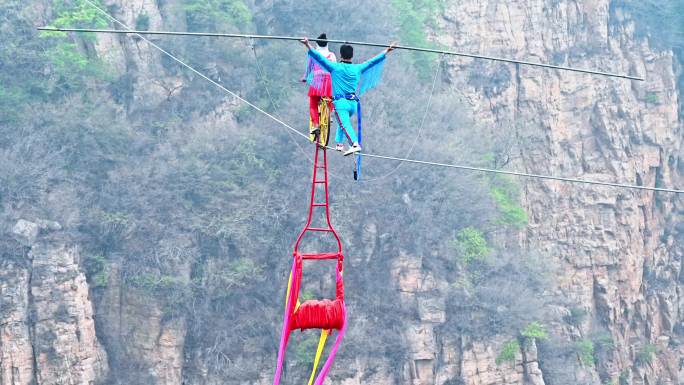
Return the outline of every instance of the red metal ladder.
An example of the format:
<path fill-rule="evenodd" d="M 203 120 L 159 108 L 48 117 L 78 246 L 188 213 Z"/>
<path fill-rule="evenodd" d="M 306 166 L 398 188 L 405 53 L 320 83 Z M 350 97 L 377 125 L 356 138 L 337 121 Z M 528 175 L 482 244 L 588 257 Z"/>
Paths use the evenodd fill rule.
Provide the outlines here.
<path fill-rule="evenodd" d="M 314 157 L 314 162 L 310 200 L 307 221 L 305 226 L 298 237 L 294 249 L 294 255 L 299 254 L 299 247 L 304 236 L 308 232 L 331 232 L 336 241 L 338 250 L 337 253 L 311 254 L 303 254 L 303 259 L 334 259 L 342 255 L 342 247 L 340 239 L 338 235 L 331 224 L 329 202 L 329 191 L 327 165 L 327 155 L 326 148 L 316 145 L 316 149 Z M 325 216 L 327 228 L 311 227 L 314 211 L 316 207 L 325 207 Z M 323 202 L 318 202 L 317 193 L 319 184 L 324 186 Z M 323 170 L 323 179 L 319 180 L 319 170 Z"/>
<path fill-rule="evenodd" d="M 285 354 L 291 331 L 297 329 L 322 329 L 321 345 L 325 343 L 323 336 L 328 331 L 337 330 L 338 334 L 323 367 L 315 380 L 315 385 L 322 385 L 344 336 L 347 325 L 346 310 L 344 303 L 343 265 L 344 258 L 340 238 L 331 223 L 330 216 L 329 193 L 326 148 L 315 144 L 315 152 L 308 215 L 306 224 L 300 233 L 294 246 L 292 270 L 288 282 L 288 288 L 283 325 L 276 369 L 273 384 L 279 385 Z M 303 264 L 303 260 L 327 260 L 330 259 L 337 260 L 336 279 L 336 292 L 334 300 L 306 301 L 300 305 L 299 300 L 299 293 L 301 285 Z M 331 233 L 335 239 L 337 246 L 337 251 L 330 251 L 318 253 L 301 253 L 299 248 L 303 238 L 308 233 L 316 234 L 325 233 Z M 312 222 L 315 210 L 322 206 L 325 210 L 325 222 L 328 227 L 313 227 Z M 322 346 L 319 345 L 312 374 L 309 383 L 313 381 Z M 319 187 L 323 187 L 323 193 L 321 198 L 321 192 Z"/>

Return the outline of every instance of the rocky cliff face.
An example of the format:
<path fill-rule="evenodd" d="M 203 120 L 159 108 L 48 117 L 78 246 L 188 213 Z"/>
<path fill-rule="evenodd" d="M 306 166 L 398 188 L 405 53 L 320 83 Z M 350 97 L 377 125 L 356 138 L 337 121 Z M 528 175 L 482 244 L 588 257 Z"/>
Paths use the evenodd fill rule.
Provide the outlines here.
<path fill-rule="evenodd" d="M 470 100 L 479 120 L 493 131 L 508 131 L 516 139 L 511 155 L 513 167 L 527 172 L 656 186 L 682 186 L 682 126 L 678 115 L 679 97 L 675 87 L 677 65 L 671 53 L 651 48 L 647 40 L 635 36 L 635 23 L 619 5 L 606 1 L 523 1 L 514 3 L 463 1 L 449 3 L 435 40 L 459 50 L 644 76 L 644 83 L 580 74 L 458 59 L 450 61 L 452 82 Z M 598 329 L 608 333 L 614 347 L 609 354 L 573 373 L 545 373 L 546 377 L 562 376 L 562 383 L 586 383 L 675 384 L 681 381 L 681 252 L 677 244 L 683 240 L 675 225 L 681 218 L 681 200 L 672 195 L 532 180 L 524 180 L 524 201 L 531 219 L 522 243 L 531 250 L 541 250 L 549 260 L 558 263 L 555 294 L 568 302 L 548 308 L 556 315 L 583 314 L 572 326 L 566 322 L 554 322 L 554 332 L 567 341 L 591 340 Z M 506 384 L 505 375 L 493 380 L 491 370 L 485 369 L 488 379 L 470 375 L 463 379 L 468 384 Z M 464 355 L 465 365 L 491 364 L 492 356 Z M 568 362 L 578 360 L 570 355 Z"/>
<path fill-rule="evenodd" d="M 93 309 L 85 276 L 81 270 L 79 253 L 72 243 L 60 239 L 60 225 L 54 222 L 18 220 L 12 231 L 21 245 L 14 248 L 17 253 L 4 255 L 2 261 L 0 294 L 2 299 L 0 346 L 1 356 L 0 376 L 3 384 L 93 384 L 102 382 L 108 375 L 107 355 L 99 342 L 96 334 Z"/>

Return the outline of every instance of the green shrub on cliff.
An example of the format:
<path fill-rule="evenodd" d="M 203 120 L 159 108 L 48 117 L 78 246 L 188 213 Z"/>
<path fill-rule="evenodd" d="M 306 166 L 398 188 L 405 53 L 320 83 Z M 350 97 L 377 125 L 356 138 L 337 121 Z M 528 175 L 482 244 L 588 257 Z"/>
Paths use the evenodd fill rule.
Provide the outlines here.
<path fill-rule="evenodd" d="M 150 20 L 149 16 L 145 13 L 141 13 L 136 17 L 135 24 L 135 29 L 138 30 L 148 30 L 150 26 Z"/>
<path fill-rule="evenodd" d="M 527 339 L 545 340 L 548 338 L 548 334 L 543 324 L 536 322 L 532 322 L 525 327 L 521 332 L 521 335 Z"/>
<path fill-rule="evenodd" d="M 55 0 L 53 3 L 53 12 L 55 16 L 50 26 L 61 28 L 103 28 L 107 26 L 107 21 L 106 17 L 88 3 L 82 0 L 75 0 L 71 1 L 63 0 Z M 61 32 L 52 32 L 46 31 L 41 33 L 43 37 L 66 37 L 68 34 Z M 92 0 L 100 7 L 105 8 L 100 0 Z M 89 33 L 87 36 L 92 37 Z"/>
<path fill-rule="evenodd" d="M 260 279 L 263 273 L 263 267 L 248 259 L 240 259 L 235 261 L 220 263 L 206 272 L 207 287 L 209 296 L 212 300 L 229 298 L 230 295 L 234 293 L 236 289 L 246 287 L 250 282 L 254 282 Z"/>
<path fill-rule="evenodd" d="M 294 356 L 298 364 L 302 365 L 308 363 L 313 362 L 314 356 L 318 342 L 319 336 L 312 332 L 311 332 L 306 335 L 299 341 L 294 341 L 295 347 L 295 352 Z"/>
<path fill-rule="evenodd" d="M 228 26 L 232 26 L 240 28 L 247 26 L 252 20 L 252 14 L 249 8 L 244 1 L 238 0 L 182 0 L 182 8 L 186 13 L 186 19 L 190 30 L 220 30 Z"/>
<path fill-rule="evenodd" d="M 399 26 L 400 42 L 403 45 L 423 47 L 429 47 L 435 45 L 428 42 L 427 37 L 427 29 L 434 26 L 435 16 L 442 12 L 443 8 L 443 0 L 420 0 L 416 1 L 404 0 L 392 0 L 391 2 L 396 12 L 396 18 Z M 411 53 L 413 62 L 419 70 L 422 76 L 428 76 L 428 72 L 432 69 L 432 57 L 421 53 Z"/>
<path fill-rule="evenodd" d="M 579 360 L 582 365 L 586 367 L 590 367 L 594 365 L 594 361 L 595 359 L 594 355 L 595 351 L 594 344 L 590 339 L 583 339 L 575 343 L 575 350 L 578 356 Z"/>
<path fill-rule="evenodd" d="M 524 228 L 528 222 L 527 214 L 524 209 L 520 204 L 520 187 L 515 181 L 508 177 L 500 176 L 491 178 L 490 194 L 496 203 L 500 214 L 499 223 L 518 229 Z"/>
<path fill-rule="evenodd" d="M 462 261 L 467 265 L 475 261 L 485 261 L 486 259 L 492 251 L 488 244 L 486 239 L 481 231 L 473 227 L 467 227 L 457 232 L 456 240 L 451 243 L 452 247 L 456 249 L 459 253 Z"/>
<path fill-rule="evenodd" d="M 100 254 L 93 255 L 87 255 L 84 259 L 83 265 L 91 288 L 102 288 L 107 286 L 109 275 L 109 263 L 106 258 L 106 257 Z"/>
<path fill-rule="evenodd" d="M 520 351 L 520 343 L 516 338 L 505 343 L 502 347 L 501 351 L 496 358 L 495 361 L 498 366 L 504 363 L 515 363 L 516 356 Z"/>
<path fill-rule="evenodd" d="M 657 345 L 651 344 L 646 344 L 641 348 L 636 357 L 638 362 L 647 364 L 652 362 L 655 355 L 658 351 Z"/>
<path fill-rule="evenodd" d="M 185 284 L 183 280 L 177 277 L 167 275 L 148 273 L 143 273 L 138 275 L 132 276 L 127 279 L 127 282 L 134 287 L 140 288 L 150 292 L 163 292 L 172 291 L 184 286 Z"/>
<path fill-rule="evenodd" d="M 80 34 L 76 36 L 76 42 L 69 38 L 67 33 L 60 32 L 42 31 L 40 37 L 54 39 L 44 53 L 47 58 L 53 65 L 54 91 L 63 92 L 72 90 L 83 86 L 86 78 L 91 77 L 105 79 L 108 75 L 106 68 L 102 62 L 97 58 L 87 54 L 86 42 L 94 40 L 94 34 Z M 55 17 L 50 26 L 60 28 L 103 28 L 107 26 L 107 19 L 96 9 L 83 0 L 68 1 L 64 0 L 56 0 L 53 4 Z M 95 1 L 100 6 L 104 7 L 99 1 Z"/>

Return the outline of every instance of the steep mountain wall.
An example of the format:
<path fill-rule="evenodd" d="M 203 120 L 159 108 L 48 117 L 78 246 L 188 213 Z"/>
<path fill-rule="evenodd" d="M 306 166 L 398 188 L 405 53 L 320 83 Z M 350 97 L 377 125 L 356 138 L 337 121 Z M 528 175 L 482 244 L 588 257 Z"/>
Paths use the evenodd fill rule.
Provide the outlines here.
<path fill-rule="evenodd" d="M 102 381 L 108 374 L 107 355 L 96 335 L 93 309 L 85 276 L 80 267 L 80 255 L 73 243 L 63 240 L 59 233 L 61 226 L 55 222 L 19 220 L 13 228 L 16 239 L 25 247 L 17 246 L 17 255 L 3 255 L 0 293 L 2 297 L 2 333 L 0 337 L 1 358 L 0 375 L 3 384 L 88 384 Z"/>
<path fill-rule="evenodd" d="M 0 384 L 270 384 L 290 242 L 285 235 L 268 232 L 278 226 L 289 234 L 299 229 L 303 205 L 289 204 L 305 194 L 289 176 L 281 177 L 277 198 L 258 175 L 262 159 L 232 144 L 256 136 L 262 153 L 285 145 L 259 137 L 259 129 L 272 126 L 259 121 L 246 129 L 240 105 L 230 98 L 198 92 L 194 81 L 139 39 L 102 34 L 93 40 L 92 49 L 122 80 L 126 100 L 115 110 L 141 133 L 162 121 L 158 109 L 180 121 L 180 132 L 141 140 L 151 165 L 111 171 L 96 184 L 98 193 L 126 185 L 124 194 L 108 196 L 106 204 L 135 195 L 150 197 L 135 214 L 98 213 L 97 233 L 82 230 L 90 224 L 60 224 L 21 215 L 22 208 L 12 208 L 0 268 Z M 492 217 L 494 202 L 472 179 L 438 178 L 411 169 L 395 181 L 371 187 L 350 187 L 335 178 L 335 222 L 348 243 L 347 276 L 351 322 L 347 340 L 331 373 L 331 383 L 444 385 L 563 384 L 680 384 L 684 315 L 682 311 L 682 200 L 674 195 L 522 179 L 522 203 L 529 219 L 521 229 L 487 220 L 499 268 L 468 271 L 448 258 L 451 229 L 423 230 L 446 224 L 445 217 Z M 434 100 L 453 120 L 453 100 L 464 101 L 472 125 L 496 141 L 495 165 L 537 173 L 656 186 L 684 186 L 683 136 L 676 83 L 678 63 L 670 52 L 658 50 L 635 33 L 635 22 L 621 7 L 607 0 L 445 1 L 435 24 L 427 27 L 428 40 L 456 50 L 645 76 L 645 82 L 446 57 L 448 72 L 441 78 L 449 87 Z M 139 23 L 143 15 L 150 29 L 184 29 L 184 20 L 173 19 L 178 1 L 105 0 L 108 9 L 130 26 Z M 288 358 L 286 383 L 304 382 L 313 348 L 312 338 L 296 333 Z M 202 70 L 237 87 L 247 87 L 246 70 L 229 58 L 200 63 Z M 248 173 L 235 166 L 226 177 L 259 180 L 265 188 L 245 193 L 239 182 L 230 183 L 210 175 L 215 159 L 236 152 L 239 157 L 229 166 L 249 164 Z M 393 112 L 382 105 L 406 100 L 388 93 L 380 103 L 370 95 L 370 120 L 390 126 Z M 428 138 L 424 156 L 463 156 L 449 153 L 452 138 Z M 107 244 L 106 264 L 86 279 L 87 261 L 99 244 Z M 547 326 L 549 338 L 522 339 L 519 329 L 535 320 Z M 271 15 L 290 2 L 245 2 L 255 14 Z M 217 195 L 230 197 L 215 202 L 194 190 L 193 184 L 221 183 Z M 218 212 L 208 223 L 193 223 L 177 208 L 186 204 L 189 211 Z M 206 163 L 197 161 L 186 174 L 173 174 L 190 151 L 198 149 Z M 254 16 L 265 32 L 277 31 L 286 20 Z M 325 291 L 332 282 L 324 277 L 308 283 L 303 292 Z M 395 67 L 385 77 L 394 87 L 407 86 Z M 165 195 L 166 184 L 189 185 L 183 194 Z M 190 97 L 206 102 L 181 117 Z M 278 164 L 287 170 L 301 170 L 301 159 Z M 301 103 L 301 94 L 279 100 L 290 107 Z M 360 214 L 343 200 L 357 200 L 365 221 L 355 220 Z M 473 135 L 471 131 L 447 128 L 448 136 Z M 259 237 L 244 236 L 246 222 L 258 230 Z M 213 205 L 194 207 L 189 201 L 211 201 Z M 511 359 L 501 360 L 502 352 L 512 345 Z M 484 153 L 465 160 L 473 163 L 490 156 Z M 193 61 L 198 50 L 180 52 Z M 266 261 L 265 268 L 244 261 Z"/>
<path fill-rule="evenodd" d="M 534 173 L 657 186 L 682 186 L 682 130 L 676 86 L 676 63 L 672 53 L 651 48 L 648 41 L 635 35 L 635 22 L 618 4 L 607 1 L 539 1 L 501 2 L 451 1 L 434 39 L 453 49 L 643 76 L 646 80 L 641 82 L 526 67 L 452 59 L 450 78 L 470 101 L 480 121 L 492 131 L 509 131 L 513 142 L 510 153 L 512 167 Z M 557 298 L 566 298 L 566 303 L 549 304 L 550 314 L 581 315 L 572 326 L 565 322 L 555 323 L 554 331 L 568 341 L 591 340 L 598 329 L 608 333 L 614 347 L 610 353 L 580 370 L 545 374 L 559 383 L 628 383 L 632 384 L 679 383 L 681 348 L 681 233 L 675 227 L 681 219 L 681 199 L 669 194 L 584 186 L 534 180 L 524 180 L 524 201 L 531 219 L 521 242 L 531 250 L 538 250 L 559 266 L 554 278 Z M 469 379 L 467 384 L 504 383 Z"/>

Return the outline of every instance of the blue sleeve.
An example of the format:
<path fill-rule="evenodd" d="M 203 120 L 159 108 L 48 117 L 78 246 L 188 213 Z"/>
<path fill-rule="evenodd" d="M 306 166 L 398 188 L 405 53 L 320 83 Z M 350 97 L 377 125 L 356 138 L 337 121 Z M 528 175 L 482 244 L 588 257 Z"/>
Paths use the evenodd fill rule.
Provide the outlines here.
<path fill-rule="evenodd" d="M 335 67 L 335 63 L 332 62 L 325 58 L 325 57 L 315 50 L 309 49 L 308 53 L 311 58 L 324 69 L 329 72 L 333 72 Z"/>
<path fill-rule="evenodd" d="M 361 71 L 361 75 L 359 91 L 359 95 L 362 95 L 369 90 L 375 87 L 380 83 L 382 76 L 386 55 L 383 53 L 359 65 Z"/>
<path fill-rule="evenodd" d="M 384 61 L 386 57 L 386 55 L 384 52 L 380 54 L 371 59 L 370 59 L 365 62 L 361 64 L 361 72 L 363 73 L 370 69 L 371 68 Z"/>

